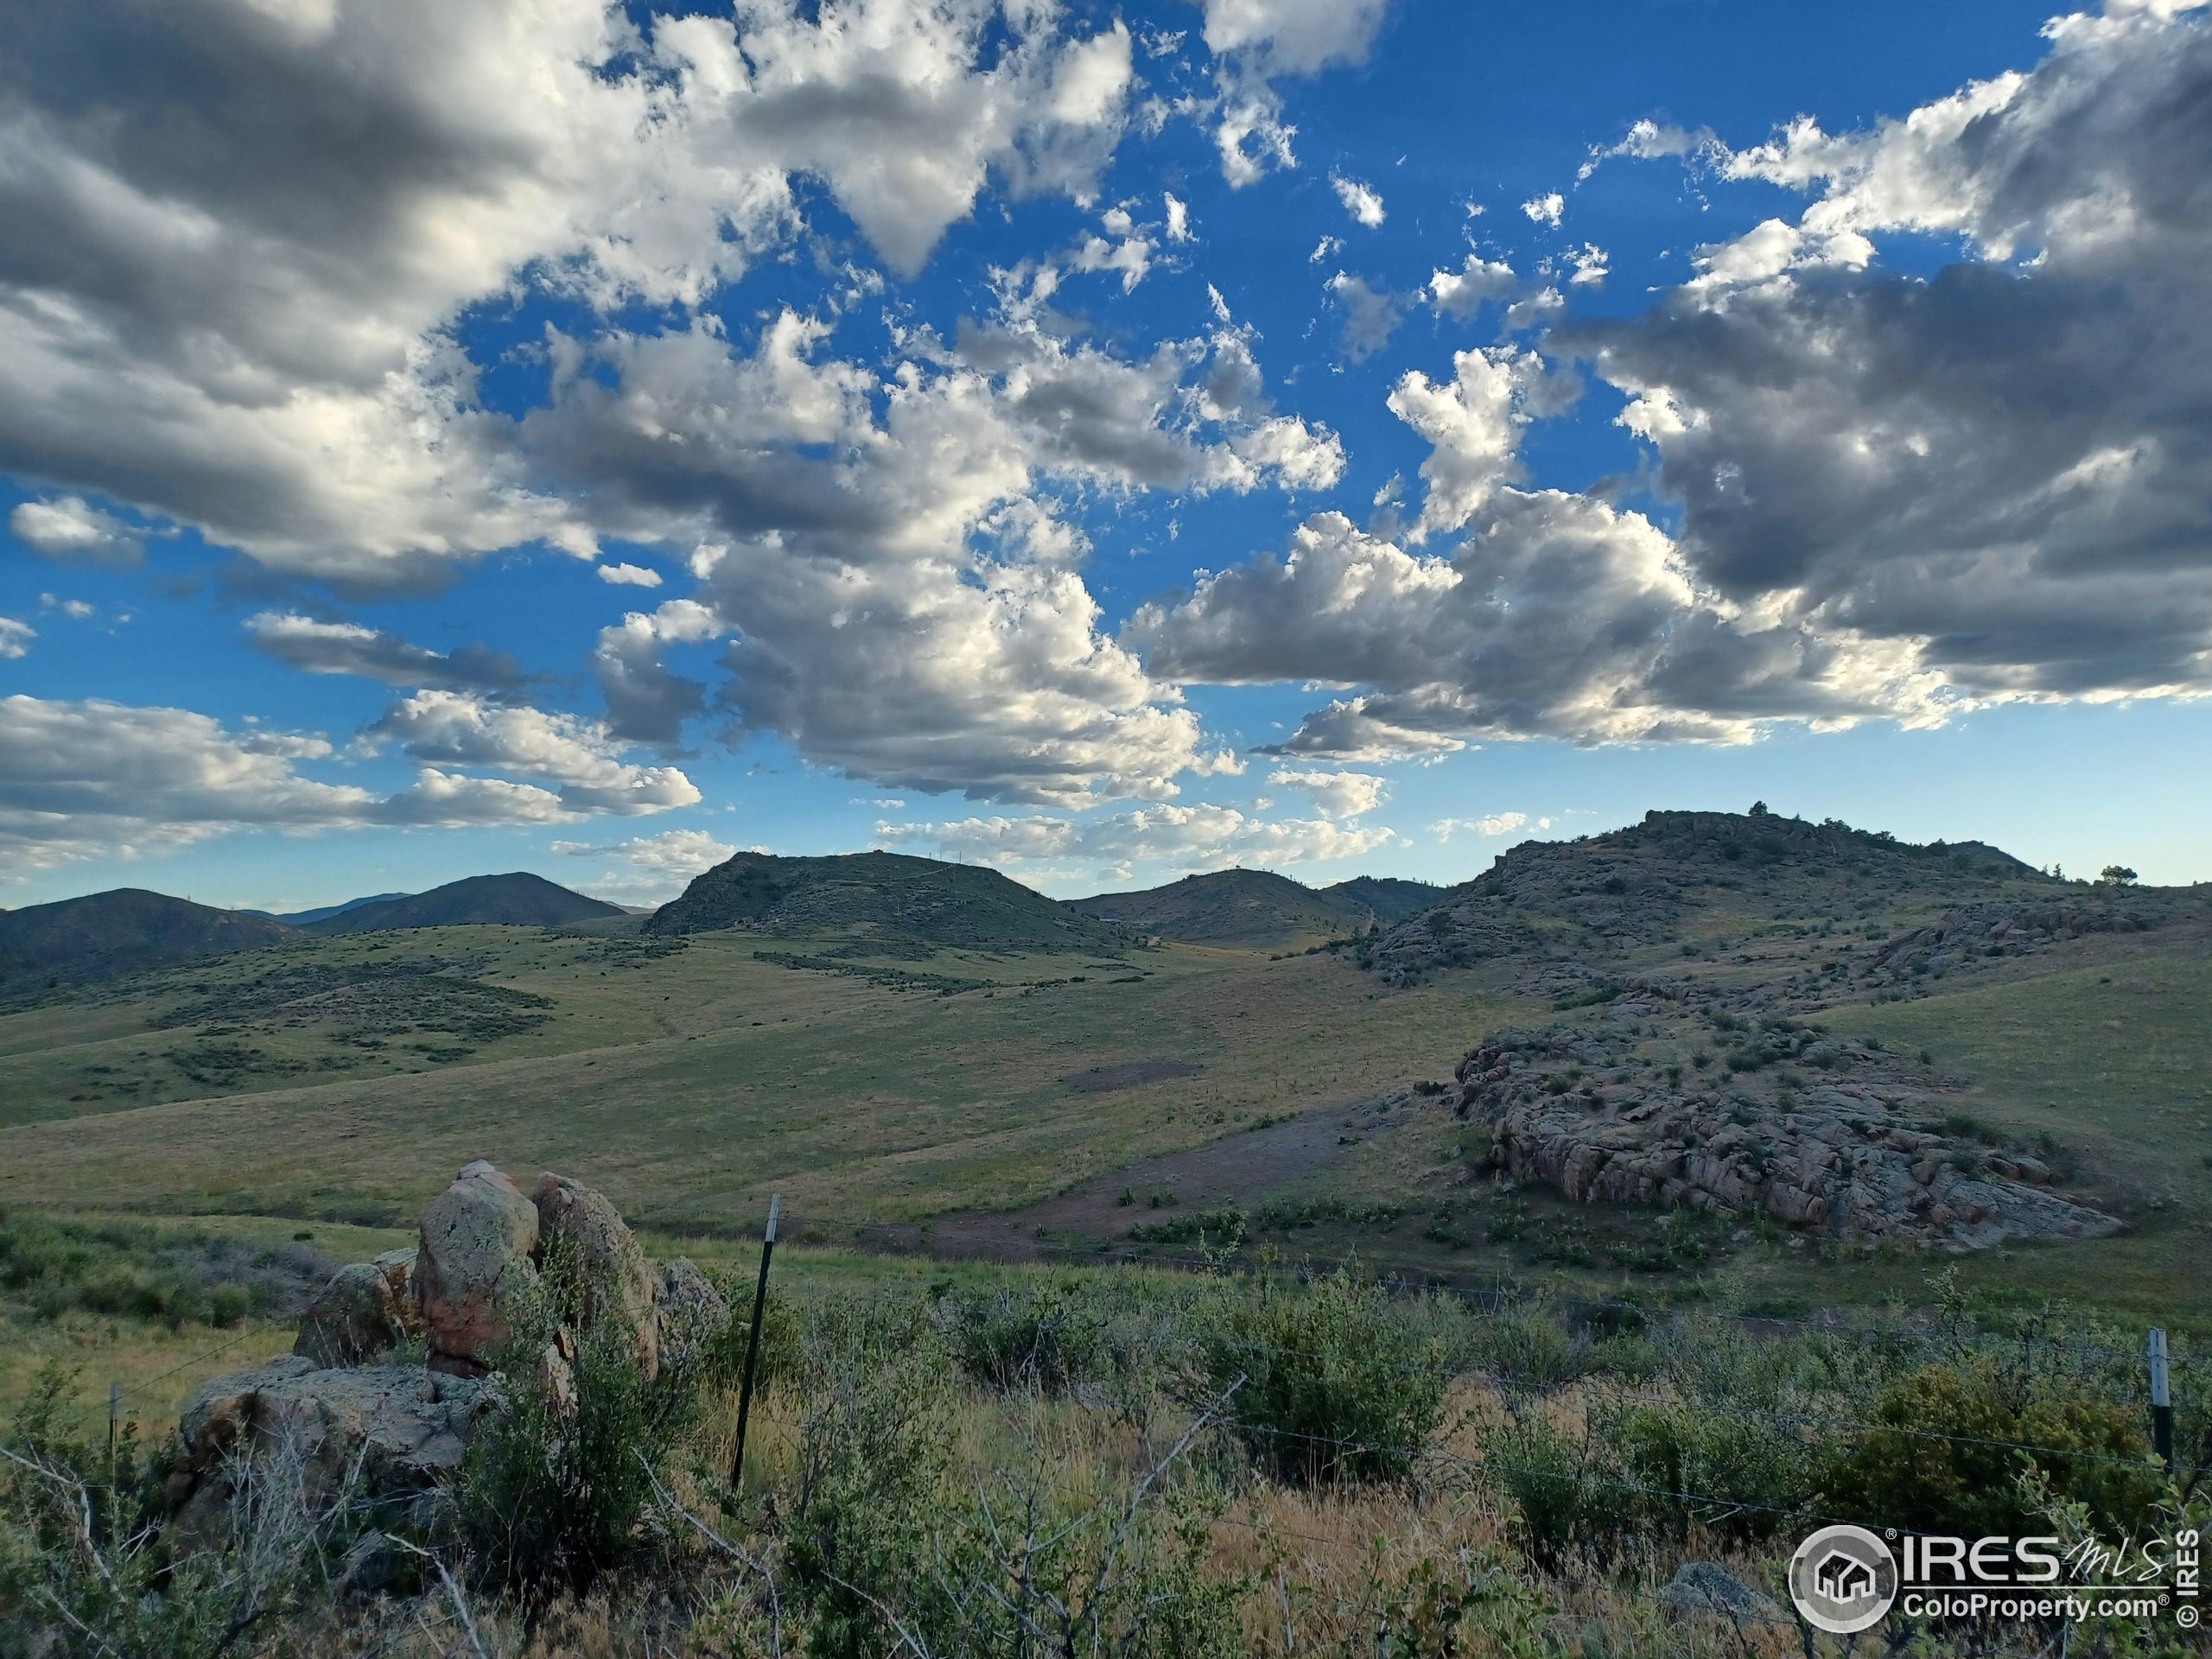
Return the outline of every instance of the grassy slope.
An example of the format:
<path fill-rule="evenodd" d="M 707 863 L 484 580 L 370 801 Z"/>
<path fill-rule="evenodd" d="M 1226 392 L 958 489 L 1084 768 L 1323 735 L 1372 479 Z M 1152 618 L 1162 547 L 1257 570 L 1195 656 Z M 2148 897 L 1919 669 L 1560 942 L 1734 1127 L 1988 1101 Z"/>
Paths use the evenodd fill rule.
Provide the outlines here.
<path fill-rule="evenodd" d="M 2116 1239 L 2008 1251 L 1960 1262 L 1963 1280 L 2027 1296 L 2046 1294 L 2202 1322 L 2212 1319 L 2212 1281 L 2202 1269 L 2212 1249 L 2212 959 L 2201 943 L 2175 950 L 2156 942 L 2132 948 L 2107 944 L 2085 965 L 1910 1002 L 1835 1011 L 1825 1022 L 1849 1034 L 1881 1036 L 1893 1046 L 1927 1049 L 1937 1069 L 1966 1081 L 1976 1116 L 2024 1139 L 2046 1131 L 2080 1154 L 2083 1165 L 2129 1201 L 2132 1230 Z"/>
<path fill-rule="evenodd" d="M 548 1020 L 445 1062 L 404 1036 L 367 1052 L 311 1027 L 254 1036 L 270 1065 L 213 1097 L 170 1058 L 211 1038 L 146 1026 L 181 992 L 258 972 L 250 957 L 199 966 L 94 1004 L 54 1004 L 0 1017 L 0 1201 L 401 1220 L 472 1156 L 491 1155 L 524 1175 L 552 1166 L 603 1185 L 645 1224 L 741 1232 L 779 1190 L 800 1225 L 827 1240 L 960 1210 L 1015 1210 L 1140 1160 L 1201 1146 L 1287 1112 L 1342 1115 L 1342 1150 L 1289 1185 L 1250 1195 L 1395 1203 L 1407 1213 L 1388 1229 L 1318 1226 L 1295 1241 L 1325 1255 L 1352 1247 L 1373 1262 L 1552 1281 L 1582 1294 L 1687 1283 L 1576 1265 L 1558 1241 L 1653 1233 L 1656 1215 L 1570 1205 L 1541 1191 L 1499 1196 L 1452 1167 L 1462 1129 L 1433 1108 L 1377 1117 L 1361 1103 L 1415 1077 L 1439 1077 L 1491 1026 L 1556 1017 L 1512 996 L 1503 971 L 1448 971 L 1411 990 L 1390 991 L 1338 960 L 1173 946 L 1116 963 L 1070 955 L 893 954 L 842 975 L 772 966 L 758 952 L 851 950 L 853 941 L 696 935 L 680 953 L 516 929 L 473 928 L 309 946 L 308 959 L 343 963 L 414 954 L 470 958 L 485 981 L 550 999 Z M 2193 1268 L 2212 1225 L 2211 968 L 2201 939 L 2152 935 L 2089 939 L 1910 1002 L 1847 1005 L 1815 1016 L 1836 1029 L 1930 1052 L 1980 1117 L 2021 1139 L 2048 1128 L 2080 1153 L 2099 1190 L 2130 1194 L 2131 1231 L 2116 1240 L 1989 1253 L 1960 1261 L 1968 1281 L 2212 1321 L 2212 1289 Z M 1762 895 L 1724 890 L 1681 920 L 1700 955 L 1652 945 L 1630 961 L 1718 983 L 1764 982 L 1848 947 L 1859 951 L 1937 909 L 1920 895 L 1876 891 L 1845 907 L 1791 886 Z M 1707 1289 L 1740 1302 L 1778 1306 L 1926 1294 L 1929 1258 L 1827 1266 L 1781 1243 L 1738 1249 L 1703 1271 Z M 1088 1068 L 1151 1058 L 1195 1062 L 1196 1075 L 1084 1094 L 1062 1080 Z M 872 970 L 994 982 L 996 990 L 942 997 L 866 977 Z M 1547 1242 L 1485 1236 L 1497 1211 L 1524 1206 Z M 353 1068 L 327 1081 L 282 1070 L 334 1056 Z M 1432 1216 L 1470 1242 L 1427 1237 Z M 92 1064 L 121 1074 L 85 1088 Z"/>
<path fill-rule="evenodd" d="M 494 976 L 556 1001 L 559 1017 L 533 1033 L 491 1044 L 469 1063 L 134 1107 L 51 1098 L 81 1061 L 82 1044 L 40 1050 L 30 1026 L 49 1019 L 58 1039 L 81 1034 L 55 1010 L 0 1020 L 13 1128 L 0 1128 L 0 1199 L 398 1218 L 477 1155 L 523 1169 L 553 1166 L 602 1185 L 645 1221 L 735 1227 L 780 1189 L 799 1218 L 828 1235 L 964 1206 L 1016 1206 L 1128 1158 L 1210 1141 L 1257 1116 L 1335 1104 L 1405 1082 L 1463 1048 L 1504 1005 L 1473 979 L 1388 997 L 1343 963 L 1317 957 L 1279 962 L 1194 947 L 1146 952 L 1131 965 L 957 953 L 884 966 L 998 981 L 1000 989 L 944 997 L 761 963 L 755 952 L 791 944 L 707 934 L 683 951 L 625 968 L 598 965 L 573 940 L 506 941 Z M 1061 1079 L 1093 1066 L 1158 1058 L 1196 1062 L 1199 1072 L 1096 1095 L 1067 1089 Z M 160 1051 L 194 1034 L 142 1031 L 93 1045 L 101 1052 Z"/>

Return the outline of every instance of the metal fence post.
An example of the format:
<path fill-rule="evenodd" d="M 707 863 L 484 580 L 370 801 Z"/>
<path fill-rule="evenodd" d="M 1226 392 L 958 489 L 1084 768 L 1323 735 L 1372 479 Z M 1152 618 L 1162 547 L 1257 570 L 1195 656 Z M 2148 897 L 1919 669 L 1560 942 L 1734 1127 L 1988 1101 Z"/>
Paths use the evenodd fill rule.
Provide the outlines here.
<path fill-rule="evenodd" d="M 2152 1328 L 2148 1336 L 2148 1356 L 2154 1447 L 2170 1472 L 2175 1468 L 2174 1438 L 2174 1414 L 2171 1397 L 2165 1331 L 2162 1328 Z"/>
<path fill-rule="evenodd" d="M 772 1196 L 764 1237 L 742 1383 L 730 1484 L 733 1494 L 741 1491 L 741 1478 L 751 1405 L 755 1382 L 771 1260 L 776 1239 L 780 1210 L 780 1194 Z"/>

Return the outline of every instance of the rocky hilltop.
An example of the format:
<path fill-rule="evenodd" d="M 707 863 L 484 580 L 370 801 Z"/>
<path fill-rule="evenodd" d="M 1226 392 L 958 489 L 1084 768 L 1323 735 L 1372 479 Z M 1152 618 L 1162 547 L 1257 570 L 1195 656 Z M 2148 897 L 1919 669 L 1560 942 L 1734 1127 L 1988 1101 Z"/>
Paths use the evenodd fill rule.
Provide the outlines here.
<path fill-rule="evenodd" d="M 1399 988 L 1459 970 L 1487 971 L 1557 1011 L 1553 1023 L 1497 1031 L 1459 1061 L 1448 1103 L 1487 1135 L 1487 1166 L 1582 1200 L 1666 1205 L 1774 1221 L 1853 1239 L 1971 1249 L 2009 1239 L 2094 1236 L 2120 1225 L 2088 1198 L 2056 1191 L 2056 1150 L 2007 1143 L 1965 1110 L 1963 1086 L 1921 1061 L 1828 1033 L 1820 1014 L 1842 1004 L 1912 999 L 2048 965 L 2036 961 L 2098 937 L 2192 927 L 2212 934 L 2212 893 L 2063 881 L 1984 844 L 1912 846 L 1837 823 L 1815 824 L 1758 813 L 1652 812 L 1640 825 L 1577 842 L 1523 844 L 1423 915 L 1350 948 L 1363 968 Z"/>
<path fill-rule="evenodd" d="M 693 1264 L 680 1260 L 657 1268 L 648 1262 L 613 1204 L 588 1186 L 548 1173 L 527 1196 L 490 1162 L 472 1162 L 422 1214 L 418 1246 L 340 1269 L 302 1316 L 293 1354 L 203 1384 L 182 1411 L 168 1493 L 177 1535 L 187 1541 L 219 1537 L 238 1482 L 257 1458 L 296 1459 L 315 1507 L 346 1495 L 405 1510 L 418 1529 L 435 1529 L 446 1484 L 460 1467 L 468 1443 L 516 1367 L 525 1367 L 545 1396 L 575 1409 L 572 1366 L 584 1336 L 603 1334 L 628 1350 L 644 1379 L 698 1363 L 728 1315 L 722 1296 Z M 548 1275 L 558 1281 L 560 1294 L 546 1295 Z"/>

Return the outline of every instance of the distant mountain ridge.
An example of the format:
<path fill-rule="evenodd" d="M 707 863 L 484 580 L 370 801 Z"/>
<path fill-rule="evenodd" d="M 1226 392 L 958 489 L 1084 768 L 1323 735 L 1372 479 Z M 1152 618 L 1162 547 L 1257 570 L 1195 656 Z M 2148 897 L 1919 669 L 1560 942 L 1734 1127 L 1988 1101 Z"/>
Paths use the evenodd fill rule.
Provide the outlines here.
<path fill-rule="evenodd" d="M 301 926 L 327 918 L 365 906 L 410 897 L 410 893 L 392 892 L 358 897 L 340 903 L 295 912 L 257 912 L 252 913 L 273 916 L 274 919 Z"/>
<path fill-rule="evenodd" d="M 1318 891 L 1271 871 L 1238 868 L 1195 874 L 1157 888 L 1098 895 L 1067 901 L 1067 907 L 1085 915 L 1174 941 L 1249 949 L 1279 947 L 1302 940 L 1314 941 L 1364 931 L 1377 912 L 1372 905 L 1338 889 Z"/>
<path fill-rule="evenodd" d="M 1443 899 L 1450 889 L 1441 885 L 1404 879 L 1359 876 L 1317 890 L 1323 895 L 1339 899 L 1366 908 L 1385 927 L 1431 909 Z"/>
<path fill-rule="evenodd" d="M 417 927 L 472 925 L 557 926 L 627 914 L 620 906 L 581 894 L 530 873 L 470 877 L 419 893 L 383 900 L 357 903 L 308 925 L 306 931 L 320 938 Z"/>
<path fill-rule="evenodd" d="M 114 977 L 211 956 L 297 941 L 306 937 L 299 929 L 279 920 L 244 912 L 218 909 L 146 890 L 123 888 L 0 913 L 0 991 L 22 992 L 48 982 L 70 982 Z"/>
<path fill-rule="evenodd" d="M 695 878 L 682 896 L 660 909 L 645 925 L 645 932 L 661 937 L 734 928 L 787 936 L 813 936 L 852 931 L 874 938 L 941 947 L 1049 951 L 1114 949 L 1120 941 L 1115 931 L 984 866 L 962 865 L 886 852 L 797 858 L 743 851 Z"/>

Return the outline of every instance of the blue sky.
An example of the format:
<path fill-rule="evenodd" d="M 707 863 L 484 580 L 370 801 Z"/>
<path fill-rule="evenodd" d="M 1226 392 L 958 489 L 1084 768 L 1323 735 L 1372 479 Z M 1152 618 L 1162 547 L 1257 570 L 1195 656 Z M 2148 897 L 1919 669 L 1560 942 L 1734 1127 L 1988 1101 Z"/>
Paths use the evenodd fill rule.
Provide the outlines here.
<path fill-rule="evenodd" d="M 1459 880 L 1524 836 L 1596 832 L 1661 807 L 1771 805 L 1926 838 L 1981 838 L 2080 874 L 2117 858 L 2161 881 L 2211 879 L 2212 448 L 2197 365 L 2212 347 L 2212 29 L 2189 0 L 2128 0 L 2052 22 L 2042 5 L 1618 3 L 1518 9 L 1415 0 L 1221 0 L 1141 6 L 888 0 L 673 11 L 570 0 L 194 0 L 154 18 L 117 1 L 44 18 L 0 76 L 0 904 L 134 885 L 278 910 L 517 868 L 632 903 L 657 902 L 728 851 L 901 850 L 983 860 L 1063 895 L 1243 862 L 1325 883 L 1361 871 Z"/>

